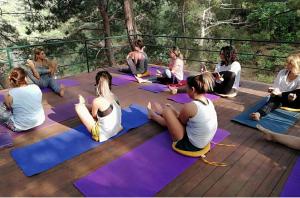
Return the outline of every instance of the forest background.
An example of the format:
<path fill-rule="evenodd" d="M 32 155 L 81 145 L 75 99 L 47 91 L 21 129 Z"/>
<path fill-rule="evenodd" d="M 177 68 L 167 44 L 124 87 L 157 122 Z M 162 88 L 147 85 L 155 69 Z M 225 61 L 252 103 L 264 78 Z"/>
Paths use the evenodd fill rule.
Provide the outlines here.
<path fill-rule="evenodd" d="M 14 66 L 23 65 L 26 59 L 30 58 L 32 48 L 41 45 L 49 56 L 58 60 L 60 67 L 60 76 L 72 75 L 95 68 L 123 64 L 126 55 L 131 49 L 132 40 L 139 38 L 143 39 L 151 63 L 155 64 L 166 65 L 168 61 L 167 50 L 176 44 L 183 51 L 186 69 L 198 71 L 200 65 L 205 64 L 211 71 L 218 60 L 219 51 L 222 46 L 232 44 L 237 50 L 239 60 L 242 66 L 242 75 L 244 79 L 261 81 L 271 83 L 275 73 L 284 66 L 285 57 L 291 53 L 299 51 L 300 31 L 300 0 L 135 0 L 13 0 L 0 0 L 0 49 L 1 85 L 5 87 L 3 80 L 9 69 Z"/>

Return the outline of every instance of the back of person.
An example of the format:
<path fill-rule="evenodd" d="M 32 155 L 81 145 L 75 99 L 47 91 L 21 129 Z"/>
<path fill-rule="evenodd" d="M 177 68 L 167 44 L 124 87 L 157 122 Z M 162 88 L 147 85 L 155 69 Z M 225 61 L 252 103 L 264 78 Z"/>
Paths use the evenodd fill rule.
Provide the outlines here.
<path fill-rule="evenodd" d="M 203 102 L 199 101 L 193 101 L 193 102 L 197 107 L 197 114 L 193 117 L 188 120 L 186 128 L 186 131 L 190 141 L 193 145 L 199 148 L 203 148 L 211 141 L 214 136 L 216 132 L 218 123 L 217 122 L 217 116 L 213 103 L 208 99 L 207 98 L 208 104 L 204 104 Z"/>
<path fill-rule="evenodd" d="M 9 91 L 9 95 L 13 98 L 12 107 L 12 111 L 13 115 L 12 120 L 14 123 L 15 127 L 18 131 L 27 130 L 42 124 L 44 122 L 45 118 L 44 112 L 42 104 L 42 93 L 40 89 L 37 85 L 33 84 L 22 87 L 20 87 L 14 88 Z"/>
<path fill-rule="evenodd" d="M 111 112 L 107 115 L 103 117 L 97 116 L 100 129 L 100 142 L 105 141 L 111 137 L 115 135 L 122 129 L 121 120 L 121 108 L 114 100 L 112 103 L 112 112 Z"/>

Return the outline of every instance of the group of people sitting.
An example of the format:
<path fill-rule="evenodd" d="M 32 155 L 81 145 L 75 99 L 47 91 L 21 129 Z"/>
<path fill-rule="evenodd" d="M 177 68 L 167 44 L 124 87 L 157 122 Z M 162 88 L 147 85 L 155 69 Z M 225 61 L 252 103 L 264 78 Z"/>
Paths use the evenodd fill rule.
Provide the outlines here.
<path fill-rule="evenodd" d="M 197 75 L 188 77 L 186 81 L 186 86 L 185 91 L 193 101 L 183 105 L 182 109 L 178 111 L 170 104 L 162 104 L 155 102 L 149 102 L 147 106 L 149 119 L 153 120 L 163 126 L 167 127 L 173 141 L 176 142 L 176 148 L 192 152 L 200 150 L 210 143 L 216 132 L 218 124 L 216 111 L 211 100 L 205 97 L 205 93 L 214 92 L 221 94 L 226 94 L 237 93 L 239 86 L 241 67 L 236 58 L 236 53 L 233 47 L 227 46 L 220 49 L 220 56 L 221 62 L 217 64 L 214 72 L 202 71 Z M 0 108 L 0 121 L 5 124 L 12 130 L 17 132 L 33 128 L 43 123 L 45 119 L 44 112 L 42 105 L 42 91 L 38 88 L 48 86 L 56 93 L 63 97 L 64 92 L 64 88 L 58 85 L 56 81 L 53 77 L 57 66 L 55 62 L 48 61 L 45 57 L 44 50 L 37 51 L 33 61 L 28 61 L 29 70 L 28 75 L 35 84 L 27 84 L 26 71 L 21 68 L 14 68 L 9 76 L 9 80 L 11 88 L 5 98 L 4 103 Z M 115 135 L 122 130 L 121 115 L 121 106 L 115 94 L 111 92 L 112 80 L 112 75 L 107 71 L 99 71 L 96 76 L 96 97 L 91 104 L 87 104 L 83 96 L 79 95 L 79 103 L 75 105 L 75 109 L 81 121 L 86 127 L 95 141 L 104 141 Z M 300 54 L 295 54 L 288 57 L 286 63 L 286 68 L 280 71 L 275 81 L 273 89 L 269 90 L 271 94 L 267 104 L 259 110 L 249 116 L 251 119 L 258 120 L 276 108 L 283 106 L 300 109 Z M 183 74 L 184 63 L 182 55 L 176 46 L 169 51 L 170 61 L 169 67 L 163 72 L 158 72 L 157 77 L 147 79 L 147 81 L 155 81 L 166 84 L 171 84 L 178 83 L 183 80 L 184 72 Z M 144 81 L 143 77 L 149 76 L 148 65 L 148 57 L 144 50 L 143 42 L 139 40 L 135 42 L 135 50 L 127 55 L 128 68 L 122 71 L 132 73 L 136 78 L 140 82 Z M 281 142 L 293 148 L 300 149 L 300 138 L 291 138 L 294 142 L 285 143 L 290 136 L 276 134 L 261 128 L 264 132 L 266 139 Z"/>

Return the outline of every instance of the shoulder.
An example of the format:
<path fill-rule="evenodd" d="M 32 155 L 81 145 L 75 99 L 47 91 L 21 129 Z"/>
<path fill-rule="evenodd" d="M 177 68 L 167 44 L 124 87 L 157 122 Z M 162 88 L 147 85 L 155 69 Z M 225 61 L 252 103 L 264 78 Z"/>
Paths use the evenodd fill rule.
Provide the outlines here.
<path fill-rule="evenodd" d="M 287 75 L 288 71 L 287 73 L 287 69 L 283 69 L 278 72 L 278 76 L 283 76 Z"/>
<path fill-rule="evenodd" d="M 184 113 L 189 115 L 190 117 L 194 117 L 192 116 L 196 115 L 197 111 L 197 105 L 192 101 L 193 102 L 186 103 L 183 105 L 182 112 L 184 112 Z"/>
<path fill-rule="evenodd" d="M 241 69 L 241 66 L 239 62 L 238 61 L 234 61 L 231 65 L 232 69 L 233 68 Z"/>
<path fill-rule="evenodd" d="M 26 60 L 27 65 L 31 66 L 35 66 L 35 64 L 33 60 L 29 59 Z"/>

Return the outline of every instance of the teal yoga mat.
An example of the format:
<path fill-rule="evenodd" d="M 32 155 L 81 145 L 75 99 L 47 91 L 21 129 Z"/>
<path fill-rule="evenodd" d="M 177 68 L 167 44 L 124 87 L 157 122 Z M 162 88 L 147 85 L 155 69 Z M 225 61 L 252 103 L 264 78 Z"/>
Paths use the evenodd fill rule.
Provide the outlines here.
<path fill-rule="evenodd" d="M 23 147 L 15 149 L 11 151 L 11 155 L 17 164 L 26 176 L 32 176 L 39 173 L 43 172 L 60 164 L 67 160 L 68 160 L 104 143 L 105 142 L 97 142 L 92 140 L 90 135 L 83 124 L 73 129 L 52 137 L 42 140 L 39 142 Z M 112 138 L 115 138 L 127 132 L 131 129 L 136 128 L 143 125 L 149 121 L 147 117 L 147 111 L 144 107 L 134 104 L 129 107 L 122 110 L 122 125 L 124 129 Z"/>
<path fill-rule="evenodd" d="M 249 115 L 254 112 L 255 112 L 260 108 L 266 103 L 268 98 L 263 98 L 263 99 L 257 102 L 256 104 L 232 119 L 232 121 L 234 121 L 249 127 L 256 128 L 256 125 L 259 124 L 265 128 L 277 133 L 286 133 L 289 128 L 294 125 L 296 121 L 300 118 L 300 112 L 293 112 L 280 109 L 277 109 L 273 111 L 266 116 L 261 119 L 262 120 L 256 121 L 250 119 Z"/>

